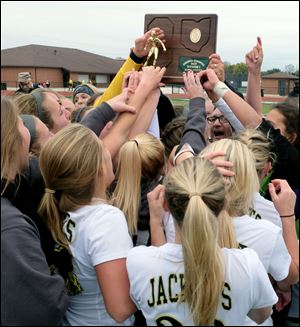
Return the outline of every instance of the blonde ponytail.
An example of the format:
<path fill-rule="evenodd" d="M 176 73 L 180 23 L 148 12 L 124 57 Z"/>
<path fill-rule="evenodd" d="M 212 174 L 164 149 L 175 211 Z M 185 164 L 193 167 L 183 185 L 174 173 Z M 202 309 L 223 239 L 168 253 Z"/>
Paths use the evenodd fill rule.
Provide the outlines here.
<path fill-rule="evenodd" d="M 165 194 L 168 206 L 175 220 L 176 224 L 180 227 L 184 261 L 185 273 L 185 284 L 181 299 L 186 301 L 190 309 L 195 325 L 212 325 L 214 321 L 219 301 L 219 297 L 222 292 L 224 284 L 224 271 L 222 259 L 222 253 L 218 243 L 219 237 L 219 228 L 218 219 L 220 219 L 219 215 L 225 204 L 225 188 L 223 180 L 215 167 L 208 160 L 197 157 L 187 159 L 171 170 L 165 179 L 164 183 L 166 188 Z"/>
<path fill-rule="evenodd" d="M 47 189 L 54 192 L 46 192 L 43 197 L 39 207 L 39 213 L 46 221 L 56 242 L 68 249 L 68 242 L 63 232 L 63 223 L 66 216 L 67 212 L 72 212 L 83 206 L 90 204 L 91 200 L 94 195 L 98 180 L 102 177 L 103 171 L 103 160 L 102 143 L 92 131 L 85 127 L 79 124 L 73 124 L 56 133 L 44 146 L 39 157 L 40 169 Z"/>
<path fill-rule="evenodd" d="M 138 143 L 133 141 L 129 141 L 122 146 L 119 152 L 119 159 L 116 174 L 118 180 L 117 185 L 112 198 L 112 204 L 122 210 L 127 220 L 129 232 L 133 236 L 137 231 L 138 213 L 140 204 L 141 192 L 141 176 L 142 164 L 140 154 L 138 150 Z"/>
<path fill-rule="evenodd" d="M 136 235 L 139 216 L 139 211 L 141 199 L 141 185 L 143 181 L 150 182 L 154 181 L 162 172 L 164 165 L 164 146 L 158 139 L 150 134 L 143 133 L 137 135 L 122 146 L 119 152 L 118 165 L 116 175 L 117 181 L 117 185 L 112 197 L 111 203 L 121 209 L 124 213 L 127 219 L 129 231 L 131 235 Z"/>

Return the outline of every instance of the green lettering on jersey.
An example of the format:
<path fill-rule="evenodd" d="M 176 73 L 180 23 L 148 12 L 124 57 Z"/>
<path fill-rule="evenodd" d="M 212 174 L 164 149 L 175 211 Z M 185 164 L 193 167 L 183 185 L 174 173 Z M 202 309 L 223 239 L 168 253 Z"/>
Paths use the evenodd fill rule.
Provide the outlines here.
<path fill-rule="evenodd" d="M 247 248 L 248 247 L 240 243 L 238 243 L 238 248 L 241 249 Z"/>
<path fill-rule="evenodd" d="M 149 298 L 147 301 L 148 305 L 151 307 L 153 307 L 155 303 L 154 288 L 154 278 L 152 278 L 151 277 L 150 282 L 152 293 L 152 298 L 151 303 Z"/>
<path fill-rule="evenodd" d="M 170 274 L 169 277 L 168 287 L 169 291 L 169 298 L 172 304 L 173 303 L 178 301 L 178 294 L 175 294 L 175 297 L 172 296 L 172 279 L 174 279 L 174 283 L 177 283 L 177 275 L 173 274 Z"/>
<path fill-rule="evenodd" d="M 262 219 L 261 215 L 258 213 L 257 213 L 255 209 L 251 208 L 249 210 L 249 216 L 254 217 L 256 219 Z"/>
<path fill-rule="evenodd" d="M 163 315 L 156 318 L 156 322 L 157 326 L 182 326 L 182 324 L 175 318 L 168 315 Z"/>
<path fill-rule="evenodd" d="M 227 303 L 222 301 L 222 307 L 226 310 L 230 310 L 232 306 L 231 301 L 231 299 L 229 295 L 225 293 L 225 289 L 226 287 L 229 292 L 231 289 L 228 283 L 225 282 L 224 287 L 222 292 L 222 296 L 227 302 Z"/>
<path fill-rule="evenodd" d="M 166 304 L 168 302 L 166 297 L 164 288 L 162 276 L 159 276 L 158 283 L 158 288 L 157 305 L 163 304 L 161 303 Z"/>

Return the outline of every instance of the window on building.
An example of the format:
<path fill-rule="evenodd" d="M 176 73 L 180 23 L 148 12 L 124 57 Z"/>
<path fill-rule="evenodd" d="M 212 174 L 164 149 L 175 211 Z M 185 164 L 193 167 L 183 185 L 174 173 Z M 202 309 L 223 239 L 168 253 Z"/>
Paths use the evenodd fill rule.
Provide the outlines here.
<path fill-rule="evenodd" d="M 85 83 L 89 83 L 89 75 L 87 74 L 79 74 L 78 77 L 78 81 L 82 82 L 83 80 L 84 82 Z"/>
<path fill-rule="evenodd" d="M 101 84 L 108 83 L 108 75 L 102 75 L 98 74 L 97 76 L 96 74 L 96 83 L 99 84 L 97 83 Z"/>

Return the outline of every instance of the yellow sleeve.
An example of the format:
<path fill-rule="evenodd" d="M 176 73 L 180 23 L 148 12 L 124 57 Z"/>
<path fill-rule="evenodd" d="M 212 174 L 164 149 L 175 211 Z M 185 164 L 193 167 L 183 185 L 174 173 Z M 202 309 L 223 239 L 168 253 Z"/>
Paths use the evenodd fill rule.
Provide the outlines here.
<path fill-rule="evenodd" d="M 109 86 L 101 97 L 95 101 L 94 106 L 95 107 L 99 106 L 102 102 L 106 101 L 120 94 L 122 90 L 122 86 L 123 78 L 125 74 L 133 69 L 135 70 L 139 70 L 142 65 L 143 64 L 138 64 L 133 61 L 129 56 L 128 58 L 123 65 L 119 70 L 117 74 L 112 81 Z"/>

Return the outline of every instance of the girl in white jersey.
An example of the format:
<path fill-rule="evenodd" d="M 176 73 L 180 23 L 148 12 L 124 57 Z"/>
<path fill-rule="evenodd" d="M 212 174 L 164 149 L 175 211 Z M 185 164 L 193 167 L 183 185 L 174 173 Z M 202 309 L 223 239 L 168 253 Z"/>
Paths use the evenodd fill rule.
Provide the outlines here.
<path fill-rule="evenodd" d="M 258 323 L 264 321 L 270 314 L 272 305 L 277 302 L 277 296 L 273 290 L 263 266 L 254 251 L 250 249 L 243 250 L 220 248 L 218 244 L 218 217 L 225 205 L 225 191 L 223 179 L 215 167 L 208 160 L 196 157 L 187 159 L 170 171 L 164 181 L 167 205 L 174 218 L 176 230 L 176 236 L 175 243 L 168 243 L 159 247 L 148 247 L 142 246 L 134 248 L 129 252 L 127 259 L 127 266 L 130 283 L 130 294 L 135 303 L 142 311 L 149 325 L 212 325 L 213 323 L 221 325 L 242 325 L 247 314 Z M 160 185 L 152 192 L 158 200 L 156 209 L 150 206 L 151 215 L 156 214 L 163 216 L 162 204 L 164 200 L 164 186 Z"/>
<path fill-rule="evenodd" d="M 82 288 L 82 294 L 71 296 L 63 325 L 106 325 L 132 325 L 131 316 L 136 309 L 129 295 L 129 284 L 125 264 L 126 256 L 132 245 L 124 215 L 119 209 L 107 204 L 106 190 L 114 178 L 110 153 L 103 145 L 101 140 L 89 129 L 79 124 L 74 124 L 57 133 L 44 147 L 40 156 L 40 167 L 46 186 L 45 193 L 40 206 L 40 213 L 47 218 L 48 224 L 57 243 L 66 248 L 72 253 L 73 259 L 74 271 Z"/>
<path fill-rule="evenodd" d="M 228 213 L 233 219 L 237 240 L 242 248 L 251 248 L 256 251 L 264 266 L 267 272 L 276 282 L 278 288 L 285 291 L 289 289 L 289 285 L 296 283 L 299 278 L 299 252 L 294 224 L 292 220 L 296 220 L 294 216 L 284 217 L 294 214 L 295 200 L 295 195 L 288 186 L 285 181 L 277 180 L 273 181 L 269 186 L 270 193 L 274 186 L 279 195 L 272 191 L 274 205 L 282 219 L 282 230 L 278 227 L 266 220 L 255 220 L 249 216 L 249 209 L 252 205 L 254 193 L 258 191 L 259 183 L 254 161 L 253 155 L 244 143 L 236 140 L 224 139 L 213 143 L 206 147 L 201 153 L 201 155 L 220 150 L 226 153 L 226 160 L 232 161 L 235 175 L 230 177 L 225 177 L 228 194 Z M 276 305 L 281 306 L 287 303 L 283 302 Z M 274 195 L 278 196 L 277 201 Z"/>
<path fill-rule="evenodd" d="M 276 159 L 275 154 L 271 152 L 271 145 L 267 138 L 265 134 L 258 130 L 253 130 L 247 129 L 233 135 L 233 139 L 239 140 L 247 146 L 251 151 L 254 157 L 255 161 L 255 165 L 258 176 L 260 183 L 268 176 L 269 181 L 271 180 L 269 175 L 273 164 Z M 253 200 L 253 204 L 249 212 L 250 216 L 256 219 L 265 219 L 272 222 L 279 227 L 282 228 L 282 224 L 280 216 L 273 203 L 273 202 L 266 199 L 259 192 L 255 192 Z"/>

